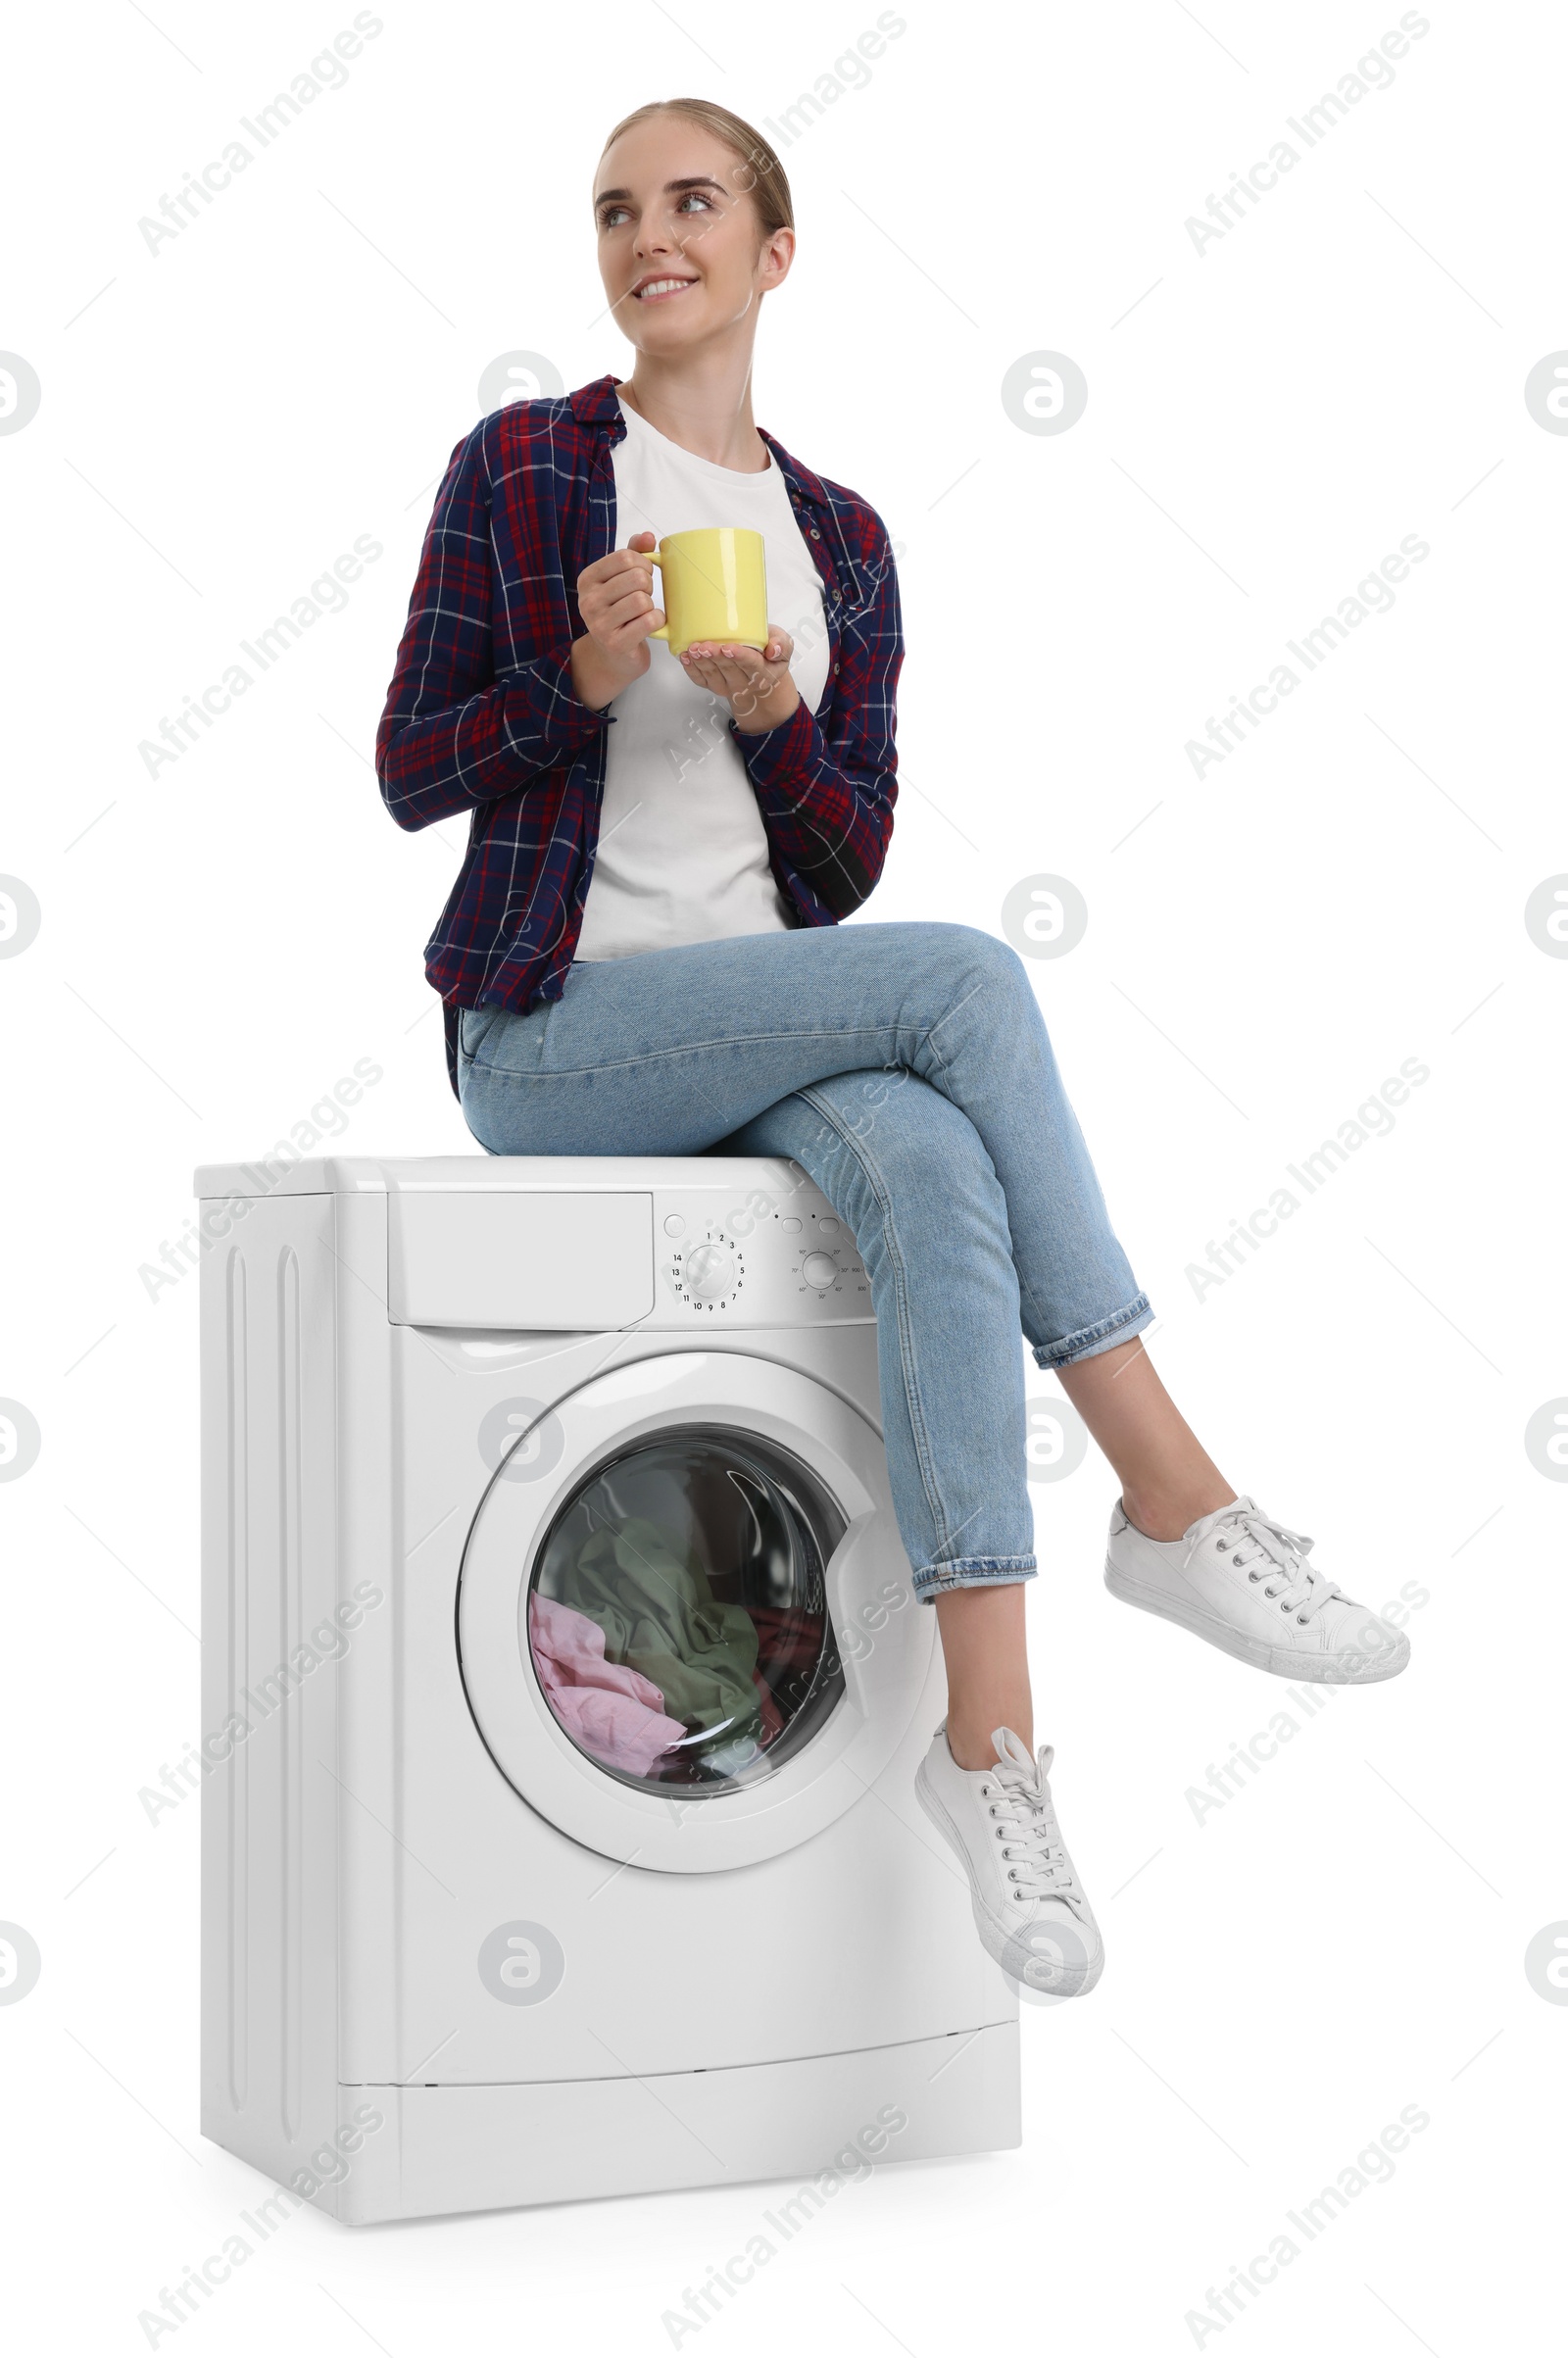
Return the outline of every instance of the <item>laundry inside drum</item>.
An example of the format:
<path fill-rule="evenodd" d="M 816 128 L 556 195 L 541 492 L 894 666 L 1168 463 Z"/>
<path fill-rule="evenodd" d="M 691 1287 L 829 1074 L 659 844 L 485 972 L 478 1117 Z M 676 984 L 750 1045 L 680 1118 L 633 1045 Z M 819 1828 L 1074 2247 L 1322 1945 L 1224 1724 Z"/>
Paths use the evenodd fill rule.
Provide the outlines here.
<path fill-rule="evenodd" d="M 846 1518 L 820 1482 L 791 1453 L 753 1435 L 707 1426 L 680 1428 L 629 1446 L 583 1477 L 545 1534 L 525 1595 L 526 1636 L 542 1690 L 570 1741 L 614 1776 L 636 1787 L 705 1794 L 736 1790 L 773 1773 L 820 1729 L 844 1691 L 842 1666 L 826 1603 L 825 1569 L 846 1529 Z"/>

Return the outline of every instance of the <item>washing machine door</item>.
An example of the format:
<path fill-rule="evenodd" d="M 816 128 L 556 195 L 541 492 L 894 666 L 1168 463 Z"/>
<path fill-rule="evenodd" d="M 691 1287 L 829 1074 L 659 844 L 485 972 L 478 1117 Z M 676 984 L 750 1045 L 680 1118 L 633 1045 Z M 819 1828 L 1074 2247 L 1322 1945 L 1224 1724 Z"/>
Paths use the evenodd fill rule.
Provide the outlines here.
<path fill-rule="evenodd" d="M 482 1740 L 520 1796 L 566 1835 L 612 1859 L 677 1874 L 726 1869 L 772 1858 L 816 1834 L 862 1799 L 906 1733 L 930 1668 L 934 1618 L 915 1602 L 890 1501 L 881 1438 L 857 1409 L 808 1376 L 756 1357 L 699 1351 L 654 1356 L 589 1379 L 520 1437 L 488 1485 L 467 1539 L 459 1582 L 458 1634 L 463 1681 Z"/>

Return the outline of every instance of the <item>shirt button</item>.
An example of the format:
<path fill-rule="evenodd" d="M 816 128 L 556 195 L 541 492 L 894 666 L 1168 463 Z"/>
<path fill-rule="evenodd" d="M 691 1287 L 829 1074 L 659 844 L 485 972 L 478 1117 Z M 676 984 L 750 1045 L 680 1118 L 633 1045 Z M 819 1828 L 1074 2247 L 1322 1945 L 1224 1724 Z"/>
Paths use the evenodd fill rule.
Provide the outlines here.
<path fill-rule="evenodd" d="M 840 664 L 836 662 L 832 667 L 833 672 L 836 676 L 840 671 Z"/>
<path fill-rule="evenodd" d="M 810 537 L 816 540 L 820 540 L 820 533 L 817 528 L 813 527 L 810 530 Z"/>

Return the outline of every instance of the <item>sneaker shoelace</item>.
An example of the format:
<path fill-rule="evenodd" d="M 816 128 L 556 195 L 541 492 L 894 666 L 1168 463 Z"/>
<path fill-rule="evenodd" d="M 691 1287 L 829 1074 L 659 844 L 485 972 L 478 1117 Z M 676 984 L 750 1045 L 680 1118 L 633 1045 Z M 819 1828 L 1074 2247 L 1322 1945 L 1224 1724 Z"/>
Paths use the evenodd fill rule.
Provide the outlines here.
<path fill-rule="evenodd" d="M 1044 1746 L 1037 1764 L 1011 1729 L 1002 1729 L 993 1735 L 999 1760 L 988 1773 L 995 1796 L 988 1805 L 991 1817 L 996 1820 L 1008 1879 L 1019 1900 L 1062 1898 L 1078 1913 L 1082 1898 L 1064 1850 L 1046 1788 L 1046 1774 L 1053 1751 Z"/>
<path fill-rule="evenodd" d="M 1314 1543 L 1311 1537 L 1294 1532 L 1245 1499 L 1200 1531 L 1188 1550 L 1187 1563 L 1208 1547 L 1231 1554 L 1234 1565 L 1247 1571 L 1250 1581 L 1261 1585 L 1263 1596 L 1278 1601 L 1281 1611 L 1293 1611 L 1304 1627 L 1330 1600 L 1344 1597 L 1334 1582 L 1305 1561 Z"/>

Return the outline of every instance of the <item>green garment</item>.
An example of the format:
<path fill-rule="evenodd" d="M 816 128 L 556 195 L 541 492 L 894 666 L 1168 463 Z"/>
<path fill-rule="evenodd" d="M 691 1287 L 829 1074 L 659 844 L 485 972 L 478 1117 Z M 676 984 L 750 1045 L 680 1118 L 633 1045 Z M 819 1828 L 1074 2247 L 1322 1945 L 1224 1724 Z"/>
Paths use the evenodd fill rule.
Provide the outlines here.
<path fill-rule="evenodd" d="M 632 1667 L 661 1690 L 666 1711 L 694 1731 L 722 1730 L 722 1740 L 760 1733 L 760 1698 L 752 1678 L 758 1661 L 758 1632 L 745 1609 L 716 1601 L 704 1572 L 684 1554 L 667 1531 L 647 1518 L 628 1517 L 613 1530 L 598 1530 L 578 1548 L 572 1570 L 562 1583 L 561 1599 L 594 1620 L 605 1633 L 607 1660 Z"/>

